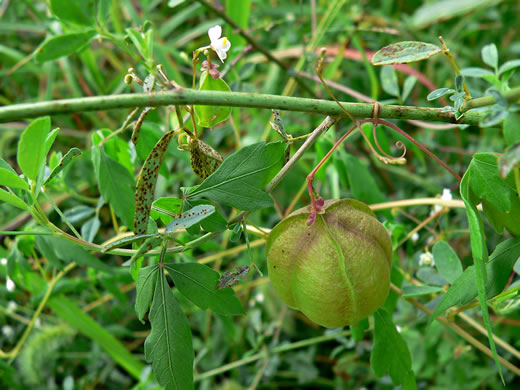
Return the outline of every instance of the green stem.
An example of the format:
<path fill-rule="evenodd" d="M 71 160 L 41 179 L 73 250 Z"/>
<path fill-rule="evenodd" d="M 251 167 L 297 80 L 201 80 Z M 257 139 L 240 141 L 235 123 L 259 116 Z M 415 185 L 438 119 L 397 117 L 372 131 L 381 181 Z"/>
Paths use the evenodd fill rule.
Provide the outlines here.
<path fill-rule="evenodd" d="M 466 102 L 461 108 L 461 112 L 465 112 L 472 109 L 480 107 L 492 105 L 496 103 L 496 99 L 492 95 L 489 95 L 478 98 L 472 99 Z M 520 99 L 520 87 L 516 87 L 508 91 L 502 93 L 503 98 L 507 100 L 509 103 L 513 103 Z"/>
<path fill-rule="evenodd" d="M 14 121 L 30 117 L 88 111 L 103 111 L 111 109 L 130 108 L 150 106 L 156 107 L 161 106 L 185 104 L 191 105 L 195 104 L 204 105 L 275 109 L 311 113 L 334 116 L 343 115 L 343 110 L 333 101 L 262 94 L 233 92 L 209 91 L 200 91 L 189 89 L 176 90 L 153 93 L 139 93 L 65 99 L 43 102 L 18 104 L 0 107 L 0 122 Z M 477 125 L 483 117 L 483 113 L 469 112 L 458 123 L 452 113 L 443 113 L 440 108 L 405 106 L 384 105 L 379 114 L 380 119 L 409 119 Z M 342 106 L 356 119 L 371 118 L 373 111 L 373 104 L 340 102 Z M 505 93 L 504 97 L 512 96 L 512 91 L 517 93 L 511 100 L 520 95 L 520 88 Z M 478 106 L 495 104 L 494 98 L 488 97 L 493 100 L 486 100 L 487 104 L 481 102 Z"/>

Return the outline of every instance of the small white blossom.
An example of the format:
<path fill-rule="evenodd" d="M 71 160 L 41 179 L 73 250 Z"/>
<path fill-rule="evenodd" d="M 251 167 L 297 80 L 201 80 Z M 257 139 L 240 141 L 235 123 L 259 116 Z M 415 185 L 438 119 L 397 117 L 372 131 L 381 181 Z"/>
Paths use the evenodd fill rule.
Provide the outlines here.
<path fill-rule="evenodd" d="M 17 307 L 17 303 L 16 302 L 11 300 L 10 302 L 9 300 L 7 307 L 8 311 L 14 312 L 15 311 Z"/>
<path fill-rule="evenodd" d="M 8 262 L 7 258 L 1 258 L 0 260 L 0 264 L 4 266 L 6 266 Z"/>
<path fill-rule="evenodd" d="M 35 323 L 34 321 L 34 325 L 36 328 L 40 328 L 41 326 L 41 322 L 40 318 L 36 318 Z"/>
<path fill-rule="evenodd" d="M 429 266 L 433 267 L 435 264 L 434 259 L 432 254 L 428 252 L 424 253 L 422 253 L 419 257 L 419 266 Z"/>
<path fill-rule="evenodd" d="M 257 296 L 255 297 L 257 302 L 262 303 L 264 301 L 264 297 L 263 293 L 259 293 L 255 295 Z"/>
<path fill-rule="evenodd" d="M 3 325 L 5 326 L 2 326 L 2 333 L 5 337 L 10 339 L 11 338 L 14 336 L 14 330 L 11 326 L 7 325 Z"/>
<path fill-rule="evenodd" d="M 220 25 L 216 25 L 208 30 L 208 35 L 210 39 L 211 43 L 209 47 L 215 51 L 222 62 L 222 64 L 227 57 L 227 53 L 231 47 L 231 43 L 227 37 L 221 37 L 222 33 L 222 29 Z"/>
<path fill-rule="evenodd" d="M 7 276 L 6 283 L 6 288 L 8 292 L 11 292 L 15 290 L 15 283 L 8 277 Z"/>
<path fill-rule="evenodd" d="M 449 201 L 453 199 L 452 194 L 450 190 L 446 188 L 444 188 L 440 199 L 445 201 Z M 430 214 L 431 215 L 432 215 L 438 212 L 442 209 L 442 206 L 438 204 L 435 204 Z"/>
<path fill-rule="evenodd" d="M 420 237 L 418 232 L 415 232 L 411 237 L 412 242 L 416 242 L 418 241 Z"/>

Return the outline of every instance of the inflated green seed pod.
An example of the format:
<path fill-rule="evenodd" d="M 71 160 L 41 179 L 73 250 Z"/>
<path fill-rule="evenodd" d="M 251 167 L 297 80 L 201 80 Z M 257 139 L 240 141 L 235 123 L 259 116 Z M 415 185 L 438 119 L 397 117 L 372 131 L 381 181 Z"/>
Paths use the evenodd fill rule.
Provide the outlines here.
<path fill-rule="evenodd" d="M 325 201 L 323 212 L 318 214 L 315 221 L 310 227 L 305 224 L 311 211 L 310 206 L 297 210 L 275 226 L 269 236 L 266 247 L 269 275 L 276 292 L 288 306 L 301 311 L 311 320 L 323 326 L 331 328 L 354 324 L 376 311 L 385 301 L 389 291 L 392 256 L 392 245 L 388 233 L 366 204 L 351 199 Z"/>

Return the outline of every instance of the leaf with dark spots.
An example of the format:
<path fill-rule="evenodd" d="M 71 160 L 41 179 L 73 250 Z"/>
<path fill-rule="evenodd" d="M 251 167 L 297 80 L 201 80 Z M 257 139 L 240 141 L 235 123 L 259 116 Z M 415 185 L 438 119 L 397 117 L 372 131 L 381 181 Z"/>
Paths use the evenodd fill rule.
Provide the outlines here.
<path fill-rule="evenodd" d="M 193 172 L 202 179 L 204 179 L 213 173 L 220 165 L 223 161 L 222 156 L 210 146 L 201 140 L 192 139 L 190 142 L 190 159 Z"/>
<path fill-rule="evenodd" d="M 172 220 L 167 226 L 165 230 L 166 233 L 171 233 L 179 229 L 185 229 L 196 224 L 202 220 L 208 217 L 215 212 L 215 207 L 211 205 L 198 205 L 189 210 L 185 212 L 179 217 Z"/>
<path fill-rule="evenodd" d="M 145 107 L 144 109 L 139 116 L 135 124 L 134 129 L 132 133 L 131 140 L 134 145 L 137 145 L 138 139 L 140 132 L 142 124 L 143 123 L 145 118 L 149 111 L 153 109 L 155 107 Z"/>
<path fill-rule="evenodd" d="M 403 41 L 386 46 L 376 52 L 372 58 L 371 61 L 373 65 L 386 65 L 410 63 L 430 58 L 432 56 L 442 52 L 441 48 L 435 45 L 423 42 L 415 41 Z"/>
<path fill-rule="evenodd" d="M 73 158 L 80 155 L 81 154 L 81 150 L 77 148 L 71 148 L 60 161 L 58 165 L 53 169 L 51 173 L 46 180 L 45 179 L 44 185 L 51 181 L 54 177 L 62 171 L 66 165 L 68 165 Z"/>
<path fill-rule="evenodd" d="M 152 205 L 155 188 L 160 167 L 165 153 L 174 134 L 171 130 L 161 138 L 154 147 L 146 160 L 141 170 L 137 184 L 135 199 L 136 213 L 134 223 L 134 230 L 135 234 L 145 234 L 147 228 L 151 205 Z"/>
<path fill-rule="evenodd" d="M 222 289 L 226 287 L 230 287 L 237 283 L 241 279 L 245 277 L 248 273 L 250 269 L 250 266 L 240 266 L 236 268 L 236 271 L 228 271 L 223 274 L 220 278 L 216 289 Z"/>

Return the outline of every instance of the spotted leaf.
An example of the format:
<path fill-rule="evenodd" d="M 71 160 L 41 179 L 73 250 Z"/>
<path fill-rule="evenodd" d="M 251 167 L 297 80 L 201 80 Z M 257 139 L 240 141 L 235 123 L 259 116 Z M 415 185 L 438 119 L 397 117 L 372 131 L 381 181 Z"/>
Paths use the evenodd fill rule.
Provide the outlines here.
<path fill-rule="evenodd" d="M 385 65 L 409 63 L 423 60 L 428 58 L 443 51 L 441 48 L 435 45 L 423 42 L 415 41 L 403 41 L 386 46 L 376 52 L 372 58 L 371 61 L 373 65 Z"/>
<path fill-rule="evenodd" d="M 153 200 L 154 193 L 158 175 L 162 160 L 174 133 L 173 131 L 167 133 L 159 140 L 150 153 L 143 166 L 139 175 L 135 197 L 136 212 L 134 222 L 134 230 L 135 234 L 145 234 L 146 232 L 150 210 Z"/>
<path fill-rule="evenodd" d="M 213 173 L 223 161 L 222 156 L 210 146 L 201 140 L 192 139 L 190 142 L 190 158 L 192 169 L 196 175 L 203 179 L 204 179 Z"/>

